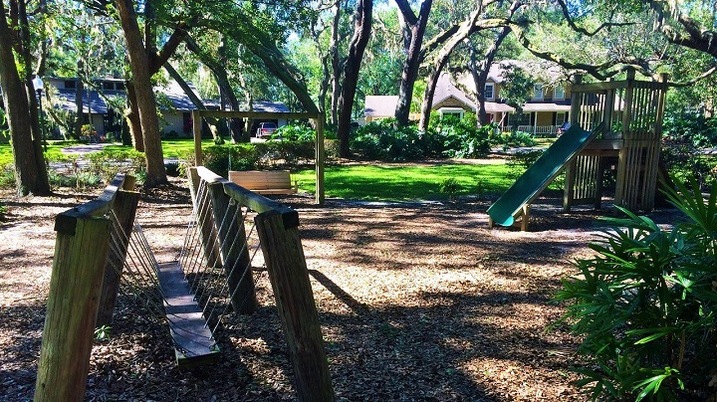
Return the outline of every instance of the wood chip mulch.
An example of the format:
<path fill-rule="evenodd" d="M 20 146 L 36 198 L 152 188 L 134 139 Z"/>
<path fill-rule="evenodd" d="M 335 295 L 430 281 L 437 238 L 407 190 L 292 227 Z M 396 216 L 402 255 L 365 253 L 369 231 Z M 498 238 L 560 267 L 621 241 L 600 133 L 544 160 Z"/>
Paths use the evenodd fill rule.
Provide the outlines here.
<path fill-rule="evenodd" d="M 581 363 L 574 353 L 579 340 L 566 333 L 566 325 L 556 323 L 564 308 L 552 299 L 562 278 L 576 272 L 569 261 L 591 254 L 587 246 L 601 226 L 594 211 L 559 214 L 558 199 L 539 199 L 532 212 L 536 215 L 530 232 L 522 233 L 512 229 L 488 229 L 487 202 L 471 201 L 444 203 L 360 203 L 329 199 L 324 206 L 315 206 L 307 195 L 279 199 L 299 211 L 302 239 L 326 345 L 335 394 L 339 401 L 573 401 L 586 399 L 573 385 L 570 367 Z M 262 306 L 254 315 L 234 317 L 215 333 L 222 351 L 221 361 L 215 365 L 185 370 L 176 367 L 168 327 L 144 311 L 142 300 L 121 295 L 109 339 L 96 343 L 93 349 L 87 391 L 88 401 L 290 401 L 296 399 L 287 351 L 267 277 L 259 271 L 256 277 Z M 5 191 L 0 197 L 10 211 L 0 228 L 0 401 L 32 400 L 54 247 L 53 216 L 98 194 L 99 190 L 80 192 L 64 189 L 55 196 L 15 198 Z M 183 181 L 144 194 L 137 217 L 160 263 L 172 258 L 181 248 L 191 208 Z M 654 214 L 659 222 L 670 223 L 670 211 Z"/>

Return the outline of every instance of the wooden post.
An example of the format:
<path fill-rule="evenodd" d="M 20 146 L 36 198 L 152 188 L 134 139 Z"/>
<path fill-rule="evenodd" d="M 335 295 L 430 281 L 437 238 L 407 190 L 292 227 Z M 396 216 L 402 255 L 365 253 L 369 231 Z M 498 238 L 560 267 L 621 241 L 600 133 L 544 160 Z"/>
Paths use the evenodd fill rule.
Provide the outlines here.
<path fill-rule="evenodd" d="M 619 150 L 615 193 L 614 202 L 617 205 L 628 207 L 629 203 L 627 198 L 629 180 L 628 175 L 637 173 L 630 171 L 632 166 L 629 160 L 629 156 L 634 146 L 634 137 L 631 132 L 632 111 L 633 107 L 634 87 L 635 72 L 634 69 L 629 69 L 627 75 L 627 85 L 625 89 L 625 96 L 623 113 L 622 118 L 622 129 L 623 147 Z"/>
<path fill-rule="evenodd" d="M 140 196 L 139 192 L 120 190 L 117 194 L 114 202 L 112 206 L 112 210 L 117 220 L 118 230 L 111 230 L 111 237 L 114 249 L 114 252 L 108 254 L 107 262 L 105 266 L 104 277 L 96 324 L 97 327 L 111 324 L 117 297 L 119 290 L 121 277 L 127 250 L 134 222 L 137 207 Z"/>
<path fill-rule="evenodd" d="M 201 117 L 198 110 L 194 110 L 196 111 L 192 111 L 193 133 L 194 142 L 194 146 L 195 166 L 201 166 L 203 162 L 203 157 L 201 144 L 202 140 L 202 130 Z"/>
<path fill-rule="evenodd" d="M 315 165 L 316 173 L 315 200 L 317 204 L 324 204 L 325 200 L 324 175 L 325 158 L 324 135 L 324 116 L 321 112 L 316 119 L 316 129 L 317 133 L 316 140 L 315 153 L 316 167 Z"/>
<path fill-rule="evenodd" d="M 579 118 L 581 103 L 580 105 L 581 94 L 571 90 L 571 102 L 570 109 L 569 122 L 573 125 L 578 123 L 578 118 Z M 573 84 L 580 84 L 582 81 L 582 75 L 575 75 Z M 583 127 L 583 129 L 590 129 L 587 127 Z"/>
<path fill-rule="evenodd" d="M 295 375 L 295 382 L 299 399 L 303 401 L 334 401 L 334 396 L 317 311 L 314 300 L 303 250 L 297 227 L 285 226 L 284 222 L 298 222 L 295 211 L 286 208 L 258 214 L 255 218 L 256 225 L 269 276 L 275 296 L 277 307 L 287 341 L 290 356 Z"/>
<path fill-rule="evenodd" d="M 200 238 L 203 248 L 204 255 L 207 261 L 207 266 L 212 267 L 221 267 L 221 259 L 219 247 L 216 236 L 213 236 L 214 225 L 212 221 L 212 214 L 208 210 L 209 202 L 208 197 L 204 199 L 198 199 L 202 194 L 199 193 L 201 183 L 201 179 L 196 168 L 188 168 L 188 176 L 190 189 L 194 210 L 196 213 L 197 224 L 200 231 Z"/>
<path fill-rule="evenodd" d="M 222 257 L 224 270 L 227 276 L 228 291 L 234 311 L 243 314 L 252 314 L 258 307 L 255 286 L 251 269 L 251 260 L 247 246 L 246 233 L 241 208 L 237 203 L 231 203 L 229 197 L 224 191 L 223 183 L 217 181 L 208 185 L 214 213 L 214 220 L 218 236 Z"/>
<path fill-rule="evenodd" d="M 66 216 L 63 225 L 56 224 L 57 236 L 46 316 L 34 398 L 35 402 L 46 401 L 79 401 L 84 400 L 94 330 L 104 271 L 104 266 L 107 256 L 110 232 L 110 220 L 102 218 L 92 218 L 77 216 Z M 61 213 L 56 220 L 63 218 Z"/>
<path fill-rule="evenodd" d="M 565 178 L 563 199 L 562 212 L 569 212 L 573 202 L 574 196 L 575 178 L 576 172 L 577 158 L 573 158 L 566 166 L 565 171 Z"/>

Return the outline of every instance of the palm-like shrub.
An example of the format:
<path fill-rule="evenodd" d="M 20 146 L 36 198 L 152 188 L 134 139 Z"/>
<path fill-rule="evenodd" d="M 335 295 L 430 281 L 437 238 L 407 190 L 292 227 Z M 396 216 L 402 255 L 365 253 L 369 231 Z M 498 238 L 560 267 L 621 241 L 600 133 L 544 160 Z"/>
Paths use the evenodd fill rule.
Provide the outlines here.
<path fill-rule="evenodd" d="M 678 189 L 667 193 L 668 198 L 685 216 L 685 221 L 677 222 L 672 229 L 663 229 L 650 219 L 624 211 L 628 218 L 611 220 L 614 228 L 605 232 L 591 247 L 597 253 L 595 257 L 576 261 L 581 275 L 565 280 L 557 298 L 569 302 L 564 319 L 572 325 L 572 332 L 583 337 L 579 350 L 588 364 L 577 370 L 582 376 L 577 385 L 587 388 L 593 399 L 630 400 L 707 400 L 715 395 L 717 378 L 717 339 L 715 315 L 717 304 L 717 185 L 713 187 L 708 199 L 704 199 L 697 183 L 688 186 L 678 184 Z"/>

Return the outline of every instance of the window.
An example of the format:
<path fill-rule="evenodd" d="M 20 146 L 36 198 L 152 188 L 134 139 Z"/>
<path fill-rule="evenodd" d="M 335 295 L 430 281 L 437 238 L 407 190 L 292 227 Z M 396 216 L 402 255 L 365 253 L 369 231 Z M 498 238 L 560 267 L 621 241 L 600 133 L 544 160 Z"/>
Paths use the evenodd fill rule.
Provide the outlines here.
<path fill-rule="evenodd" d="M 69 89 L 75 89 L 76 87 L 76 81 L 74 80 L 66 80 L 64 83 L 64 88 Z"/>
<path fill-rule="evenodd" d="M 541 100 L 544 98 L 543 89 L 543 85 L 541 84 L 535 84 L 534 87 L 534 94 L 533 98 L 537 100 Z"/>
<path fill-rule="evenodd" d="M 104 81 L 103 83 L 102 81 L 102 86 L 103 90 L 114 90 L 114 83 L 112 82 Z"/>
<path fill-rule="evenodd" d="M 523 113 L 519 114 L 511 113 L 508 117 L 508 125 L 513 125 L 513 124 L 526 126 L 531 125 L 532 119 L 532 113 Z"/>
<path fill-rule="evenodd" d="M 439 111 L 441 118 L 452 117 L 452 118 L 461 119 L 463 118 L 465 112 L 463 109 L 459 108 L 440 108 Z"/>
<path fill-rule="evenodd" d="M 554 90 L 554 98 L 557 99 L 565 99 L 565 88 L 561 85 L 557 86 L 556 86 Z"/>
<path fill-rule="evenodd" d="M 567 113 L 565 112 L 557 112 L 556 115 L 555 121 L 555 125 L 560 126 L 567 121 Z"/>
<path fill-rule="evenodd" d="M 494 98 L 494 84 L 492 83 L 487 83 L 485 84 L 484 93 L 484 99 L 489 100 L 493 100 Z"/>

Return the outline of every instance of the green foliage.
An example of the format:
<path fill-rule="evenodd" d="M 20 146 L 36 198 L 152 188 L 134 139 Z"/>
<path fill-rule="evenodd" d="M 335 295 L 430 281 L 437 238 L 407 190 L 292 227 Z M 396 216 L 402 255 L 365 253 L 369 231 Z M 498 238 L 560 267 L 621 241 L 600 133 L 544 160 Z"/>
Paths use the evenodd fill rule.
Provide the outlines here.
<path fill-rule="evenodd" d="M 309 141 L 268 141 L 263 143 L 216 146 L 207 147 L 203 149 L 204 166 L 218 174 L 227 177 L 229 170 L 262 170 L 283 167 L 293 168 L 314 158 L 314 140 Z M 185 155 L 184 160 L 193 159 L 193 155 Z"/>
<path fill-rule="evenodd" d="M 535 83 L 530 74 L 520 67 L 511 65 L 502 72 L 502 76 L 505 80 L 501 89 L 501 96 L 508 105 L 515 108 L 518 114 L 522 113 L 523 107 L 526 102 L 532 98 Z"/>
<path fill-rule="evenodd" d="M 95 340 L 100 342 L 107 341 L 110 339 L 111 331 L 111 327 L 108 325 L 103 325 L 94 329 L 94 338 Z"/>
<path fill-rule="evenodd" d="M 403 161 L 442 156 L 443 148 L 441 140 L 431 132 L 423 133 L 418 131 L 417 126 L 395 127 L 395 119 L 385 119 L 370 123 L 358 129 L 350 144 L 351 150 L 362 157 L 368 159 L 391 161 Z"/>
<path fill-rule="evenodd" d="M 314 141 L 317 133 L 311 128 L 304 125 L 292 124 L 280 127 L 271 135 L 270 140 L 281 140 L 296 141 L 307 142 Z"/>
<path fill-rule="evenodd" d="M 700 113 L 667 113 L 663 127 L 662 150 L 662 158 L 671 175 L 679 180 L 684 181 L 690 178 L 695 178 L 702 187 L 713 185 L 717 180 L 715 176 L 715 160 L 702 154 L 702 148 L 717 146 L 717 119 L 705 119 Z"/>
<path fill-rule="evenodd" d="M 704 199 L 697 183 L 693 181 L 689 187 L 678 183 L 678 190 L 669 190 L 667 197 L 686 217 L 685 221 L 676 223 L 672 230 L 663 229 L 650 219 L 622 210 L 628 217 L 608 219 L 613 228 L 606 231 L 591 247 L 596 253 L 595 257 L 575 261 L 581 274 L 563 281 L 563 287 L 556 298 L 570 302 L 563 319 L 571 324 L 571 332 L 584 338 L 578 350 L 590 364 L 576 370 L 583 376 L 576 384 L 587 389 L 593 399 L 678 400 L 707 400 L 715 391 L 710 385 L 717 370 L 717 360 L 713 348 L 717 341 L 716 322 L 717 298 L 714 291 L 717 284 L 717 186 L 713 186 L 708 199 Z"/>
<path fill-rule="evenodd" d="M 0 188 L 5 189 L 14 189 L 16 185 L 15 176 L 15 170 L 13 165 L 10 161 L 9 163 L 0 164 Z"/>
<path fill-rule="evenodd" d="M 439 189 L 442 194 L 448 195 L 449 199 L 453 200 L 460 189 L 460 185 L 456 178 L 451 177 L 447 179 L 440 183 Z"/>
<path fill-rule="evenodd" d="M 144 154 L 132 149 L 123 149 L 119 150 L 113 149 L 104 149 L 102 151 L 88 154 L 89 164 L 89 173 L 97 176 L 104 182 L 108 182 L 119 172 L 131 174 L 137 177 L 138 182 L 143 182 L 146 175 Z"/>
<path fill-rule="evenodd" d="M 528 147 L 535 146 L 537 143 L 535 139 L 532 134 L 526 132 L 520 131 L 511 131 L 507 132 L 499 133 L 491 137 L 491 145 L 501 145 L 505 148 L 514 147 Z"/>
<path fill-rule="evenodd" d="M 478 158 L 485 157 L 490 152 L 490 136 L 497 129 L 495 125 L 485 125 L 478 128 L 475 114 L 468 113 L 461 119 L 452 116 L 448 116 L 441 118 L 436 114 L 429 119 L 431 123 L 429 129 L 434 136 L 443 139 L 444 150 L 443 152 L 445 156 L 457 158 Z"/>
<path fill-rule="evenodd" d="M 385 119 L 370 123 L 358 129 L 351 142 L 351 150 L 363 158 L 388 161 L 403 161 L 430 158 L 452 157 L 459 158 L 476 158 L 485 157 L 490 151 L 490 136 L 496 127 L 492 125 L 477 127 L 475 115 L 468 113 L 461 119 L 450 116 L 440 118 L 436 113 L 433 117 L 428 132 L 421 133 L 415 125 L 404 127 L 396 127 L 394 119 Z"/>

